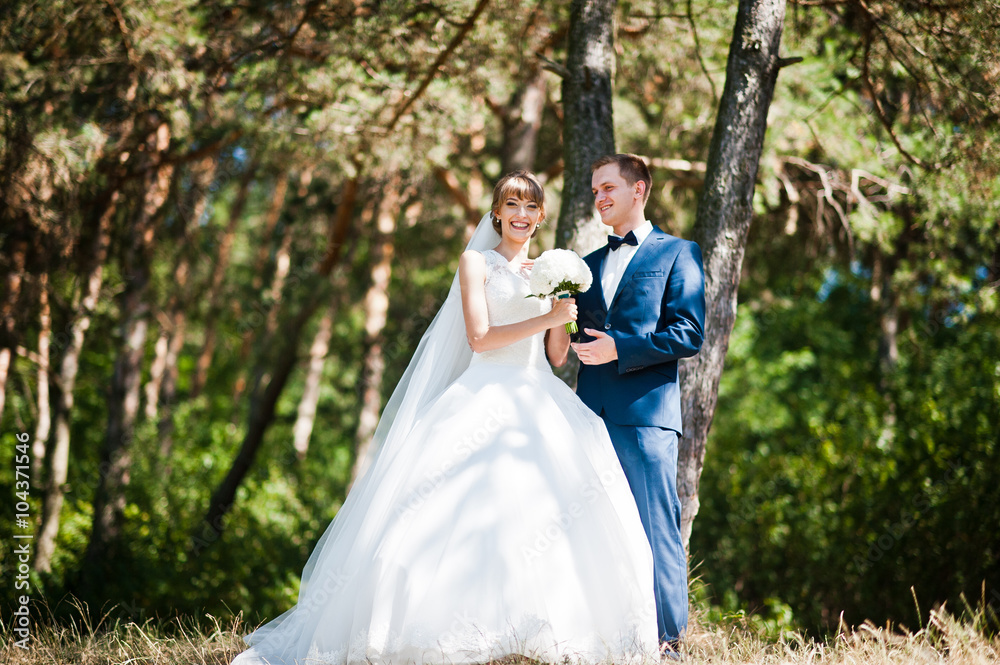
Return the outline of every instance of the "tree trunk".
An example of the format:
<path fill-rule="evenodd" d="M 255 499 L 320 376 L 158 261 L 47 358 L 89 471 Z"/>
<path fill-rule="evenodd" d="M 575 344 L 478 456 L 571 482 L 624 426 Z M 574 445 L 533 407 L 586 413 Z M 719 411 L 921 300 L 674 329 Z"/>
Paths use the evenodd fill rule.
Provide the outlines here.
<path fill-rule="evenodd" d="M 151 421 L 158 418 L 159 394 L 166 368 L 166 359 L 169 347 L 170 331 L 167 325 L 161 325 L 157 341 L 154 346 L 154 357 L 150 367 L 150 376 L 144 388 L 145 398 L 145 406 L 144 413 L 146 418 Z"/>
<path fill-rule="evenodd" d="M 255 262 L 252 284 L 254 292 L 259 292 L 263 285 L 264 270 L 269 253 L 270 244 L 283 209 L 289 184 L 287 174 L 281 174 L 276 181 L 265 223 L 264 232 Z M 272 297 L 276 292 L 279 299 L 284 278 L 287 274 L 290 263 L 291 231 L 286 229 L 276 256 L 276 270 L 273 282 L 277 288 L 272 288 Z M 247 362 L 254 338 L 254 326 L 246 325 L 241 336 L 241 345 L 239 355 L 241 367 Z M 234 384 L 233 395 L 233 403 L 240 401 L 246 386 L 246 373 L 241 371 Z M 278 300 L 272 300 L 272 308 L 277 306 Z"/>
<path fill-rule="evenodd" d="M 157 429 L 159 441 L 159 456 L 161 461 L 168 463 L 163 472 L 168 478 L 170 467 L 168 461 L 172 450 L 173 438 L 173 409 L 179 375 L 178 360 L 185 341 L 187 312 L 184 305 L 179 305 L 172 313 L 169 325 L 169 332 L 170 336 L 164 361 L 164 370 L 162 383 L 160 387 L 158 399 L 163 411 L 159 413 L 159 420 Z"/>
<path fill-rule="evenodd" d="M 877 441 L 880 448 L 890 445 L 894 439 L 897 424 L 895 396 L 893 389 L 893 377 L 898 361 L 898 346 L 897 342 L 899 321 L 898 298 L 892 283 L 894 274 L 898 264 L 899 256 L 895 255 L 886 256 L 877 244 L 873 248 L 870 298 L 878 308 L 879 314 L 880 334 L 878 348 L 879 378 L 878 388 L 884 399 L 885 410 L 882 416 L 881 430 Z"/>
<path fill-rule="evenodd" d="M 173 342 L 179 335 L 183 341 L 183 303 L 187 300 L 179 294 L 186 288 L 189 271 L 189 260 L 186 247 L 182 246 L 173 271 L 172 293 L 165 311 L 157 317 L 161 321 L 160 332 L 154 347 L 154 359 L 150 366 L 150 375 L 144 389 L 145 397 L 145 415 L 148 420 L 154 421 L 158 418 L 162 392 L 167 375 Z M 168 420 L 170 416 L 168 412 L 163 418 Z M 172 367 L 176 375 L 176 366 Z"/>
<path fill-rule="evenodd" d="M 260 325 L 245 325 L 242 345 L 241 356 L 248 356 L 254 339 L 269 339 L 273 337 L 278 325 L 279 312 L 281 311 L 283 290 L 291 268 L 291 250 L 293 238 L 292 229 L 286 229 L 280 245 L 276 252 L 275 261 L 275 270 L 266 300 L 270 304 L 263 321 L 263 330 L 258 331 Z M 233 402 L 239 402 L 247 385 L 247 375 L 244 371 L 237 378 L 234 385 Z"/>
<path fill-rule="evenodd" d="M 268 428 L 273 421 L 277 402 L 298 361 L 298 346 L 303 330 L 325 296 L 327 289 L 319 289 L 323 293 L 314 295 L 285 329 L 281 337 L 283 342 L 270 376 L 262 390 L 256 387 L 250 396 L 249 418 L 246 434 L 240 448 L 226 476 L 213 493 L 203 522 L 197 527 L 192 539 L 193 554 L 197 555 L 201 549 L 215 541 L 224 529 L 224 518 L 234 503 L 237 490 L 251 466 Z"/>
<path fill-rule="evenodd" d="M 461 185 L 458 179 L 451 170 L 438 166 L 434 166 L 434 174 L 437 179 L 447 190 L 452 197 L 462 208 L 465 214 L 467 226 L 476 227 L 483 214 L 473 202 L 479 198 L 471 196 Z"/>
<path fill-rule="evenodd" d="M 270 205 L 266 215 L 263 232 L 254 266 L 252 282 L 254 290 L 259 290 L 263 284 L 262 277 L 269 253 L 270 244 L 273 234 L 281 215 L 288 189 L 288 176 L 282 172 L 276 179 Z"/>
<path fill-rule="evenodd" d="M 161 335 L 156 344 L 156 359 L 151 370 L 151 378 L 147 385 L 146 415 L 151 420 L 159 419 L 157 429 L 159 444 L 159 463 L 163 465 L 164 478 L 169 478 L 170 472 L 169 458 L 172 450 L 173 438 L 173 409 L 179 372 L 177 362 L 185 340 L 187 313 L 187 308 L 191 303 L 190 294 L 186 293 L 190 271 L 190 259 L 185 246 L 174 270 L 174 291 L 168 304 L 165 323 L 161 326 Z M 159 406 L 165 407 L 160 413 Z"/>
<path fill-rule="evenodd" d="M 100 583 L 105 572 L 106 559 L 116 546 L 126 501 L 125 491 L 130 481 L 134 429 L 139 409 L 142 361 L 148 325 L 149 306 L 146 301 L 155 231 L 169 193 L 174 167 L 168 163 L 151 170 L 146 182 L 142 201 L 135 220 L 131 227 L 129 244 L 125 251 L 123 268 L 126 284 L 119 299 L 122 345 L 115 362 L 109 392 L 108 423 L 100 465 L 101 477 L 94 497 L 92 531 L 84 561 L 84 575 L 88 583 Z M 161 123 L 151 141 L 150 160 L 160 160 L 169 146 L 170 130 L 168 123 Z M 98 591 L 92 587 L 85 591 Z"/>
<path fill-rule="evenodd" d="M 898 260 L 897 256 L 886 256 L 878 246 L 873 248 L 872 271 L 872 281 L 870 289 L 870 298 L 878 308 L 881 334 L 879 339 L 878 352 L 880 375 L 880 389 L 884 394 L 889 388 L 888 379 L 898 363 L 898 298 L 892 283 Z"/>
<path fill-rule="evenodd" d="M 281 244 L 276 252 L 276 261 L 275 272 L 267 299 L 272 304 L 265 319 L 262 338 L 270 338 L 276 332 L 278 324 L 278 317 L 282 303 L 282 296 L 291 268 L 291 250 L 293 238 L 292 229 L 287 229 Z"/>
<path fill-rule="evenodd" d="M 14 361 L 16 355 L 11 347 L 5 346 L 0 347 L 0 422 L 2 422 L 6 398 L 6 389 L 9 376 L 12 374 Z"/>
<path fill-rule="evenodd" d="M 391 278 L 396 221 L 401 205 L 399 172 L 394 172 L 390 182 L 386 184 L 383 198 L 379 206 L 375 247 L 372 258 L 371 282 L 365 298 L 365 339 L 366 353 L 360 382 L 361 408 L 356 436 L 355 461 L 352 470 L 350 486 L 366 471 L 364 465 L 374 432 L 377 426 L 382 405 L 382 382 L 385 364 L 383 350 L 383 331 L 386 323 L 389 302 L 388 291 Z"/>
<path fill-rule="evenodd" d="M 281 342 L 270 376 L 263 388 L 258 383 L 251 393 L 247 431 L 239 451 L 226 476 L 213 493 L 205 517 L 193 534 L 192 547 L 195 554 L 218 538 L 224 529 L 224 517 L 233 505 L 237 490 L 250 468 L 267 430 L 274 418 L 276 404 L 297 362 L 299 342 L 303 331 L 308 321 L 328 295 L 329 288 L 318 288 L 280 336 Z M 344 190 L 331 224 L 326 251 L 318 270 L 318 276 L 326 287 L 331 272 L 338 263 L 349 232 L 357 191 L 360 172 L 345 182 Z M 276 334 L 269 339 L 278 339 Z"/>
<path fill-rule="evenodd" d="M 256 164 L 251 164 L 244 173 L 231 208 L 227 225 L 220 240 L 218 254 L 215 258 L 209 286 L 209 302 L 204 325 L 204 343 L 198 359 L 191 389 L 191 397 L 197 397 L 204 386 L 214 353 L 217 331 L 217 320 L 222 310 L 223 294 L 222 288 L 225 275 L 229 265 L 232 246 L 237 226 L 241 219 L 249 193 L 250 185 L 257 169 Z"/>
<path fill-rule="evenodd" d="M 207 206 L 218 165 L 217 159 L 208 156 L 191 168 L 192 184 L 182 202 L 183 206 L 179 234 L 180 252 L 174 271 L 174 283 L 177 287 L 172 294 L 167 309 L 167 322 L 163 330 L 168 336 L 163 363 L 162 376 L 153 396 L 147 393 L 147 415 L 149 411 L 149 402 L 156 400 L 156 414 L 151 418 L 159 418 L 157 429 L 159 441 L 159 460 L 165 464 L 163 476 L 165 482 L 169 480 L 171 467 L 169 462 L 173 441 L 173 410 L 179 374 L 178 360 L 185 341 L 188 310 L 194 300 L 189 291 L 189 283 L 192 248 L 192 235 L 201 228 L 199 222 Z"/>
<path fill-rule="evenodd" d="M 18 343 L 15 323 L 17 306 L 19 300 L 24 276 L 28 245 L 27 240 L 14 240 L 11 255 L 11 268 L 6 278 L 6 293 L 0 313 L 0 422 L 2 422 L 6 397 L 6 390 L 8 379 L 12 373 L 16 355 L 15 350 Z"/>
<path fill-rule="evenodd" d="M 39 316 L 37 393 L 38 415 L 31 459 L 32 473 L 37 486 L 41 486 L 42 472 L 51 425 L 51 415 L 49 387 L 51 322 L 48 275 L 42 272 L 39 282 Z"/>
<path fill-rule="evenodd" d="M 34 565 L 36 572 L 51 572 L 51 561 L 60 524 L 60 516 L 68 474 L 70 443 L 70 420 L 73 411 L 75 385 L 83 343 L 98 301 L 103 281 L 103 270 L 108 255 L 111 221 L 117 210 L 118 192 L 114 190 L 100 218 L 93 248 L 91 268 L 85 278 L 81 280 L 81 291 L 75 298 L 69 338 L 60 366 L 54 413 L 54 444 L 47 459 L 49 472 L 43 501 L 42 520 L 38 535 Z"/>
<path fill-rule="evenodd" d="M 530 78 L 513 94 L 509 103 L 503 110 L 501 117 L 503 128 L 503 139 L 501 159 L 502 173 L 507 173 L 515 169 L 534 170 L 537 153 L 538 136 L 541 125 L 547 90 L 544 71 L 535 65 L 528 73 Z"/>
<path fill-rule="evenodd" d="M 612 114 L 612 85 L 614 50 L 612 21 L 616 0 L 573 0 L 570 11 L 570 22 L 566 72 L 562 81 L 564 162 L 565 166 L 561 208 L 557 228 L 556 245 L 586 254 L 603 244 L 606 234 L 603 226 L 595 214 L 590 165 L 599 157 L 615 153 Z"/>
<path fill-rule="evenodd" d="M 303 395 L 299 402 L 296 421 L 293 428 L 293 446 L 296 453 L 296 458 L 300 461 L 306 457 L 319 399 L 320 385 L 332 331 L 332 323 L 337 309 L 336 305 L 331 305 L 324 314 L 310 349 L 308 370 Z"/>
<path fill-rule="evenodd" d="M 604 226 L 596 215 L 591 183 L 591 165 L 597 158 L 615 153 L 612 112 L 612 86 L 614 53 L 613 34 L 613 14 L 616 0 L 573 0 L 571 7 L 566 72 L 562 81 L 564 170 L 562 200 L 555 241 L 556 247 L 569 248 L 584 256 L 602 245 L 607 235 Z M 580 362 L 574 353 L 570 353 L 565 364 L 554 371 L 568 386 L 575 387 Z"/>
<path fill-rule="evenodd" d="M 680 441 L 677 486 L 682 508 L 682 535 L 686 547 L 698 508 L 698 487 L 704 459 L 706 441 L 717 400 L 719 382 L 735 317 L 737 292 L 747 235 L 753 215 L 752 201 L 759 160 L 762 151 L 768 111 L 780 67 L 784 65 L 778 54 L 785 9 L 785 0 L 740 0 L 727 66 L 727 76 L 710 147 L 705 180 L 699 203 L 693 236 L 703 251 L 706 281 L 706 304 L 705 339 L 700 353 L 681 365 L 682 404 L 684 436 Z"/>

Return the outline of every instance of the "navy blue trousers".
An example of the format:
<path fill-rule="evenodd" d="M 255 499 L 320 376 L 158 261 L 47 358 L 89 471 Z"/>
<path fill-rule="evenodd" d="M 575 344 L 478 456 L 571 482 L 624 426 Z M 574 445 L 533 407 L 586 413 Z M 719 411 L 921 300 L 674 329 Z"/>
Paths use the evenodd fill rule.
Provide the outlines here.
<path fill-rule="evenodd" d="M 652 550 L 654 565 L 654 589 L 660 642 L 671 642 L 679 638 L 688 623 L 688 590 L 686 556 L 681 536 L 681 510 L 676 488 L 678 437 L 675 431 L 658 427 L 642 427 L 617 425 L 607 420 L 606 413 L 602 415 L 635 499 L 644 528 Z"/>

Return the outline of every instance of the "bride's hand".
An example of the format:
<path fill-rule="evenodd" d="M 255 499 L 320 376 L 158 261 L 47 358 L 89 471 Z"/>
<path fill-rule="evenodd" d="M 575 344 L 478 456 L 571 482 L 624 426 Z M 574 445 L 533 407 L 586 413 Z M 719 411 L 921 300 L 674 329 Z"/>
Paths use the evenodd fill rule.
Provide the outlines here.
<path fill-rule="evenodd" d="M 553 322 L 550 327 L 555 328 L 577 320 L 578 310 L 575 299 L 571 297 L 555 300 L 551 309 L 549 315 Z"/>

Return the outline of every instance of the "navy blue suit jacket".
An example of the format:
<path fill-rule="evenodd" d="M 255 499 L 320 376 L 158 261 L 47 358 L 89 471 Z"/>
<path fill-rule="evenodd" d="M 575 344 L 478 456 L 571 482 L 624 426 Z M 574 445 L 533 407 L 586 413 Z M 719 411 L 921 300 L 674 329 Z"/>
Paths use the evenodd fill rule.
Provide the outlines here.
<path fill-rule="evenodd" d="M 665 427 L 682 434 L 679 386 L 677 382 L 678 360 L 695 355 L 702 345 L 705 308 L 704 273 L 700 248 L 696 243 L 671 236 L 655 227 L 640 245 L 623 275 L 609 310 L 605 305 L 600 276 L 602 267 L 609 250 L 607 245 L 584 257 L 594 277 L 591 289 L 577 296 L 579 332 L 574 340 L 585 342 L 594 339 L 583 332 L 586 327 L 601 330 L 615 339 L 619 359 L 602 365 L 580 365 L 577 389 L 578 396 L 599 416 L 603 410 L 610 421 L 620 425 Z"/>

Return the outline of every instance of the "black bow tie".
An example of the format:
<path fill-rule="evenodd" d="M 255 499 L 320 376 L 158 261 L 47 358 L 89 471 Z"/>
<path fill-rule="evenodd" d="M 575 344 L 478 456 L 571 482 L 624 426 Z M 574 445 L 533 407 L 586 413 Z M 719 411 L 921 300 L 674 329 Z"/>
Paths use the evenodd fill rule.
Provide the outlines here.
<path fill-rule="evenodd" d="M 633 232 L 629 231 L 624 238 L 613 235 L 608 236 L 608 243 L 611 251 L 614 251 L 620 248 L 623 244 L 627 245 L 638 246 L 638 241 Z"/>

